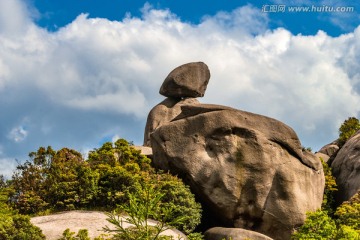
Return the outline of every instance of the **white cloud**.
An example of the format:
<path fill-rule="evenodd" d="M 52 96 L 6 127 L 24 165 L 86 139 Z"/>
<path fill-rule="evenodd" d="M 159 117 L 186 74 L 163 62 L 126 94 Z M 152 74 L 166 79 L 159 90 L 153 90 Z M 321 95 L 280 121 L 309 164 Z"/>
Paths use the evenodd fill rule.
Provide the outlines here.
<path fill-rule="evenodd" d="M 25 130 L 23 126 L 13 128 L 9 133 L 8 136 L 9 139 L 15 142 L 20 142 L 24 141 L 28 134 L 28 131 Z"/>
<path fill-rule="evenodd" d="M 158 93 L 162 81 L 173 68 L 190 61 L 203 61 L 209 65 L 212 76 L 203 102 L 221 104 L 273 117 L 285 122 L 295 129 L 305 146 L 315 146 L 315 150 L 335 138 L 339 124 L 349 116 L 357 116 L 359 112 L 360 70 L 360 27 L 351 33 L 332 38 L 322 31 L 313 36 L 294 35 L 285 29 L 268 30 L 268 17 L 252 6 L 245 6 L 230 12 L 221 12 L 213 16 L 207 16 L 197 25 L 183 22 L 168 10 L 154 10 L 145 6 L 142 18 L 127 16 L 121 21 L 112 21 L 80 15 L 71 23 L 55 32 L 49 32 L 34 25 L 24 11 L 19 1 L 13 0 L 18 4 L 16 14 L 18 23 L 22 21 L 21 38 L 15 38 L 6 31 L 0 31 L 0 132 L 6 133 L 0 139 L 3 145 L 3 159 L 17 157 L 23 159 L 29 151 L 33 151 L 40 146 L 69 147 L 77 149 L 93 149 L 103 136 L 121 136 L 138 144 L 142 142 L 143 129 L 148 111 L 163 99 Z M 22 123 L 14 128 L 14 123 L 21 122 L 25 115 L 32 119 L 25 128 Z M 0 26 L 10 26 L 9 18 L 0 18 Z M 0 4 L 13 4 L 8 0 Z"/>

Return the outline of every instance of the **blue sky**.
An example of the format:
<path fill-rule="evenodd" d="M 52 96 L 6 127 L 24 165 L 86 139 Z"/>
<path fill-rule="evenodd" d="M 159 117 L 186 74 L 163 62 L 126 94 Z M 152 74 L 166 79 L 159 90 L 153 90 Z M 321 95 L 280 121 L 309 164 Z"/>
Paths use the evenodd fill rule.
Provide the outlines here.
<path fill-rule="evenodd" d="M 270 16 L 270 22 L 269 26 L 272 28 L 283 27 L 295 34 L 302 34 L 306 35 L 313 34 L 320 30 L 327 32 L 330 36 L 336 36 L 354 29 L 359 22 L 358 13 L 359 1 L 317 1 L 265 0 L 249 1 L 215 0 L 210 3 L 206 0 L 199 0 L 195 1 L 187 0 L 182 1 L 176 0 L 149 1 L 111 0 L 92 0 L 88 1 L 80 0 L 70 1 L 72 0 L 55 1 L 33 0 L 29 3 L 38 11 L 40 15 L 36 21 L 37 24 L 50 30 L 55 30 L 71 22 L 81 13 L 88 13 L 90 18 L 96 17 L 105 18 L 111 20 L 121 20 L 125 15 L 129 13 L 133 16 L 141 17 L 141 10 L 146 2 L 151 4 L 153 8 L 160 9 L 169 9 L 172 13 L 177 15 L 182 21 L 190 22 L 197 25 L 205 16 L 210 16 L 214 15 L 220 11 L 231 11 L 239 7 L 249 4 L 260 9 L 264 9 Z M 295 12 L 290 11 L 289 7 L 304 7 L 317 7 L 315 11 L 310 13 L 301 11 Z M 334 13 L 329 10 L 333 7 L 354 7 L 354 11 Z M 285 6 L 285 11 L 270 11 L 270 6 L 281 6 Z M 337 19 L 341 22 L 332 22 L 332 19 Z M 327 12 L 325 7 L 330 8 Z"/>
<path fill-rule="evenodd" d="M 360 105 L 360 3 L 356 1 L 339 1 L 281 0 L 244 2 L 230 0 L 194 1 L 164 0 L 160 1 L 98 0 L 47 1 L 43 0 L 0 0 L 0 174 L 10 176 L 18 161 L 25 161 L 29 152 L 35 151 L 38 147 L 52 145 L 56 150 L 65 147 L 73 148 L 85 154 L 91 149 L 99 147 L 101 143 L 122 137 L 141 145 L 147 114 L 151 108 L 164 99 L 158 92 L 162 82 L 172 69 L 187 62 L 203 61 L 210 67 L 211 77 L 205 96 L 200 102 L 225 105 L 275 118 L 291 126 L 297 133 L 303 145 L 317 150 L 322 146 L 336 139 L 341 122 L 351 116 L 359 117 Z"/>

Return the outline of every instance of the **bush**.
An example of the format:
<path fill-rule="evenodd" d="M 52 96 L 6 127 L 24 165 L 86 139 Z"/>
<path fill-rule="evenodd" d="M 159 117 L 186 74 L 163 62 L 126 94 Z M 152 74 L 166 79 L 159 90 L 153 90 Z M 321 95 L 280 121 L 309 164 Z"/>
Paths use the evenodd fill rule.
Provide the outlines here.
<path fill-rule="evenodd" d="M 326 162 L 325 163 L 321 157 L 320 159 L 322 163 L 325 177 L 325 184 L 323 200 L 321 209 L 324 211 L 327 211 L 330 216 L 333 216 L 335 205 L 335 199 L 334 195 L 337 190 L 337 185 L 335 179 L 332 174 L 332 170 L 331 169 Z"/>
<path fill-rule="evenodd" d="M 335 213 L 335 215 L 337 218 L 337 222 L 342 225 L 346 225 L 352 228 L 360 233 L 360 192 L 356 194 L 348 201 L 343 202 L 337 209 Z"/>
<path fill-rule="evenodd" d="M 136 190 L 132 193 L 129 194 L 129 203 L 121 206 L 119 208 L 121 215 L 126 214 L 123 221 L 116 213 L 109 214 L 109 222 L 116 226 L 116 230 L 111 230 L 108 226 L 105 230 L 112 233 L 115 233 L 113 239 L 126 240 L 143 240 L 172 239 L 166 236 L 159 236 L 161 234 L 172 226 L 182 224 L 183 220 L 183 216 L 173 217 L 174 208 L 170 207 L 165 207 L 160 203 L 164 195 L 155 184 L 144 183 L 143 185 L 137 185 Z M 158 221 L 156 225 L 150 225 L 148 220 L 151 218 L 155 219 Z M 123 223 L 131 224 L 135 227 L 130 227 L 126 228 Z"/>
<path fill-rule="evenodd" d="M 32 225 L 28 216 L 20 215 L 15 211 L 7 204 L 9 196 L 12 191 L 11 187 L 6 187 L 2 186 L 4 187 L 0 187 L 0 240 L 40 240 L 45 238 L 41 231 L 38 227 Z"/>
<path fill-rule="evenodd" d="M 343 122 L 339 129 L 339 139 L 338 139 L 340 147 L 344 145 L 348 139 L 356 133 L 360 128 L 360 123 L 358 119 L 354 117 L 349 117 L 348 119 Z"/>
<path fill-rule="evenodd" d="M 334 239 L 334 238 L 336 234 L 336 228 L 335 221 L 328 216 L 327 212 L 319 210 L 317 211 L 312 213 L 308 213 L 304 225 L 303 225 L 293 234 L 291 239 L 299 240 L 308 239 Z"/>

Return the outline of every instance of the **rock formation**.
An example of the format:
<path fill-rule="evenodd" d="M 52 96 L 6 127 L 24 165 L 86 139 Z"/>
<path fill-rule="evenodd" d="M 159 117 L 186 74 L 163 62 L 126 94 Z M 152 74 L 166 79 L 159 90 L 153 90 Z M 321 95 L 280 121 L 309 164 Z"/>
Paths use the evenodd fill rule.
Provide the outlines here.
<path fill-rule="evenodd" d="M 337 202 L 339 204 L 344 201 L 348 200 L 360 190 L 360 132 L 357 132 L 354 136 L 350 138 L 338 152 L 336 156 L 331 165 L 332 171 L 338 185 Z"/>
<path fill-rule="evenodd" d="M 210 72 L 206 64 L 202 62 L 197 62 L 195 63 L 191 63 L 185 64 L 176 68 L 167 76 L 160 89 L 160 94 L 169 97 L 179 98 L 190 97 L 194 98 L 197 97 L 203 97 L 210 77 Z"/>
<path fill-rule="evenodd" d="M 222 240 L 226 239 L 239 240 L 245 240 L 249 239 L 254 240 L 271 240 L 273 239 L 262 234 L 255 232 L 239 228 L 229 228 L 215 227 L 206 231 L 204 235 L 205 235 L 205 240 Z"/>
<path fill-rule="evenodd" d="M 301 144 L 295 132 L 288 126 L 274 119 L 259 115 L 219 105 L 202 104 L 193 98 L 187 99 L 188 95 L 177 95 L 178 99 L 169 98 L 155 107 L 149 114 L 144 141 L 146 145 L 151 145 L 153 149 L 154 163 L 156 167 L 178 175 L 189 185 L 205 207 L 212 215 L 217 217 L 218 226 L 242 228 L 256 231 L 278 239 L 288 239 L 295 227 L 304 223 L 306 211 L 313 211 L 320 208 L 323 196 L 324 178 L 321 162 L 311 153 L 302 151 Z M 194 75 L 187 76 L 185 71 L 180 71 L 181 79 L 193 79 Z M 188 84 L 185 80 L 178 87 Z M 170 75 L 176 75 L 175 69 Z"/>
<path fill-rule="evenodd" d="M 31 218 L 31 223 L 41 229 L 47 240 L 57 240 L 61 238 L 64 231 L 68 228 L 73 232 L 77 233 L 81 229 L 87 229 L 90 239 L 101 236 L 103 233 L 109 237 L 114 234 L 109 234 L 102 229 L 107 226 L 111 229 L 115 230 L 116 226 L 109 223 L 107 220 L 109 217 L 105 212 L 93 211 L 77 211 L 70 211 L 59 213 L 43 216 L 39 216 Z M 186 235 L 179 231 L 171 228 L 165 231 L 159 235 L 171 236 L 175 239 L 181 238 L 182 239 L 187 240 Z M 126 228 L 133 226 L 133 225 L 127 223 L 124 218 L 123 224 L 122 226 Z M 153 226 L 157 224 L 157 222 L 153 220 L 149 219 L 148 221 L 149 225 Z"/>

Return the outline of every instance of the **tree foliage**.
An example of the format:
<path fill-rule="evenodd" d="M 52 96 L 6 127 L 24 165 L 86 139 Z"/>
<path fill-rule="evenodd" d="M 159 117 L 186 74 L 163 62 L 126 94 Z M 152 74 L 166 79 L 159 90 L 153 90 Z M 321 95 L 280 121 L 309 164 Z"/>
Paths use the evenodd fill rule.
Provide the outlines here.
<path fill-rule="evenodd" d="M 12 191 L 11 187 L 10 187 L 5 184 L 0 187 L 0 240 L 21 240 L 26 239 L 39 240 L 46 239 L 39 228 L 34 226 L 31 224 L 29 216 L 20 215 L 8 205 L 8 201 L 10 194 Z"/>
<path fill-rule="evenodd" d="M 343 146 L 347 140 L 357 132 L 360 128 L 360 123 L 358 119 L 354 117 L 349 117 L 348 119 L 343 122 L 339 129 L 339 139 L 338 139 L 340 147 L 341 146 Z"/>
<path fill-rule="evenodd" d="M 159 235 L 173 226 L 182 224 L 184 220 L 184 216 L 173 217 L 173 213 L 174 209 L 171 207 L 163 207 L 161 201 L 165 194 L 162 193 L 157 185 L 146 182 L 144 184 L 138 185 L 133 193 L 129 194 L 129 202 L 123 205 L 119 208 L 121 215 L 126 214 L 124 220 L 116 213 L 110 213 L 108 221 L 114 225 L 116 229 L 106 228 L 104 229 L 108 232 L 114 233 L 113 239 L 126 240 L 146 240 L 169 239 L 169 237 Z M 150 218 L 156 219 L 159 221 L 154 225 L 149 223 Z M 133 225 L 133 227 L 127 227 L 123 225 L 124 223 Z"/>
<path fill-rule="evenodd" d="M 360 234 L 360 191 L 356 194 L 348 201 L 343 202 L 337 209 L 335 213 L 335 217 L 336 216 L 338 220 L 337 220 L 340 224 L 349 226 L 355 230 Z"/>
<path fill-rule="evenodd" d="M 323 240 L 334 239 L 336 232 L 336 228 L 335 221 L 328 216 L 327 212 L 319 210 L 318 211 L 311 213 L 307 213 L 307 218 L 304 224 L 292 235 L 292 239 L 296 240 L 311 239 L 325 239 Z"/>
<path fill-rule="evenodd" d="M 41 147 L 35 152 L 29 154 L 30 159 L 17 167 L 12 179 L 13 192 L 11 196 L 13 207 L 23 214 L 36 214 L 64 210 L 83 209 L 112 210 L 119 206 L 128 205 L 132 195 L 137 192 L 139 186 L 151 184 L 156 185 L 156 190 L 161 192 L 161 199 L 160 208 L 172 210 L 169 218 L 174 219 L 181 217 L 185 220 L 174 227 L 189 233 L 200 223 L 201 213 L 200 204 L 196 203 L 194 195 L 190 192 L 189 188 L 183 184 L 181 180 L 166 173 L 157 172 L 150 166 L 151 160 L 136 150 L 125 139 L 120 139 L 114 143 L 107 142 L 97 149 L 91 150 L 86 161 L 79 152 L 66 148 L 56 151 L 49 147 Z M 151 217 L 156 219 L 157 215 Z"/>
<path fill-rule="evenodd" d="M 323 200 L 321 209 L 324 211 L 327 211 L 330 216 L 332 216 L 334 212 L 335 202 L 335 198 L 334 196 L 337 190 L 337 186 L 336 181 L 333 175 L 332 176 L 332 171 L 331 169 L 326 162 L 325 163 L 321 157 L 320 160 L 322 162 L 325 178 L 325 184 Z"/>

